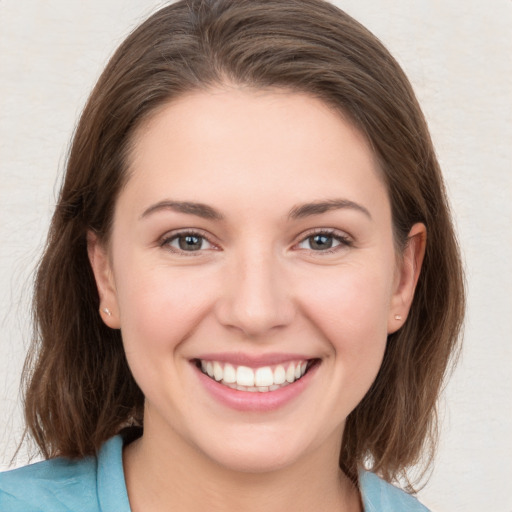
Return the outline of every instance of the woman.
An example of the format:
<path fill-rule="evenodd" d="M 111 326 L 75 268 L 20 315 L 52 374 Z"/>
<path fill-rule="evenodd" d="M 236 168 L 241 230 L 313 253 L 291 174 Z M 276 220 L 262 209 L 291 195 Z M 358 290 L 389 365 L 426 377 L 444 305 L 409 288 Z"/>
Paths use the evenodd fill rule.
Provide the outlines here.
<path fill-rule="evenodd" d="M 431 454 L 435 430 L 435 403 L 450 357 L 455 350 L 463 312 L 462 271 L 439 168 L 422 113 L 403 71 L 373 35 L 337 8 L 320 0 L 289 1 L 180 1 L 159 11 L 132 33 L 114 55 L 92 93 L 75 134 L 62 190 L 37 278 L 34 302 L 37 334 L 26 395 L 26 424 L 48 461 L 0 475 L 0 510 L 257 510 L 295 506 L 303 510 L 425 510 L 415 499 L 387 483 L 405 475 L 406 468 Z"/>

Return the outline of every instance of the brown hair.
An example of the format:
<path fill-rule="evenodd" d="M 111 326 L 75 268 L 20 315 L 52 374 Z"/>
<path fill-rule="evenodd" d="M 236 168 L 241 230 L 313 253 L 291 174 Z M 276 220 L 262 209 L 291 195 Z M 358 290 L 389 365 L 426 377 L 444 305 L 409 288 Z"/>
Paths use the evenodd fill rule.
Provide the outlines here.
<path fill-rule="evenodd" d="M 452 354 L 456 348 L 464 309 L 463 279 L 460 259 L 440 171 L 426 124 L 407 78 L 395 60 L 373 35 L 342 11 L 322 0 L 183 0 L 159 10 L 129 36 L 113 56 L 94 89 L 83 112 L 73 140 L 64 181 L 36 279 L 34 305 L 35 339 L 26 367 L 25 411 L 28 428 L 46 458 L 61 455 L 78 458 L 95 452 L 104 441 L 129 423 L 142 424 L 143 396 L 131 374 L 124 355 L 120 332 L 106 327 L 98 314 L 99 300 L 86 249 L 86 232 L 93 229 L 104 242 L 108 239 L 115 201 L 126 179 L 126 161 L 135 128 L 158 107 L 187 92 L 228 82 L 258 88 L 281 88 L 309 93 L 339 110 L 365 134 L 377 157 L 389 192 L 397 247 L 404 248 L 411 225 L 423 221 L 428 233 L 426 253 L 413 304 L 405 325 L 389 337 L 382 367 L 369 392 L 347 419 L 339 465 L 352 477 L 363 462 L 389 480 L 396 478 L 434 446 L 436 427 L 436 401 Z"/>

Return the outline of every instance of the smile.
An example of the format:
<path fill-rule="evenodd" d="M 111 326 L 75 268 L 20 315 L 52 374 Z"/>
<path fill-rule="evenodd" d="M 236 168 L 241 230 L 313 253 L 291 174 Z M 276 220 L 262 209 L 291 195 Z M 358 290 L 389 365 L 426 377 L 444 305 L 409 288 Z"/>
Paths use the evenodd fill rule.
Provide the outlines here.
<path fill-rule="evenodd" d="M 224 386 L 241 391 L 265 393 L 278 390 L 291 384 L 299 380 L 304 376 L 315 360 L 299 360 L 271 366 L 264 366 L 256 368 L 240 365 L 239 366 L 218 361 L 206 360 L 197 360 L 197 367 L 206 375 Z"/>

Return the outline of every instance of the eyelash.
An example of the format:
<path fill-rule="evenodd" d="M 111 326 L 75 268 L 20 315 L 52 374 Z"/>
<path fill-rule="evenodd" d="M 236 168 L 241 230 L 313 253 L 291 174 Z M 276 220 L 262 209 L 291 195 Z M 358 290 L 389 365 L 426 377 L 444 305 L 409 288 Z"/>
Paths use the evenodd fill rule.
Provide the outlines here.
<path fill-rule="evenodd" d="M 190 256 L 197 256 L 206 249 L 202 249 L 195 251 L 188 251 L 181 249 L 173 247 L 170 244 L 174 241 L 187 237 L 196 237 L 203 240 L 207 242 L 216 250 L 218 246 L 211 241 L 207 235 L 203 232 L 199 230 L 187 230 L 164 236 L 160 243 L 161 247 L 165 248 L 171 252 L 181 255 Z"/>
<path fill-rule="evenodd" d="M 299 245 L 316 236 L 321 235 L 331 238 L 340 243 L 335 246 L 325 250 L 303 249 L 309 251 L 316 256 L 320 256 L 332 254 L 349 247 L 353 247 L 354 243 L 352 239 L 347 235 L 334 229 L 330 229 L 320 228 L 321 229 L 316 229 L 301 235 L 300 241 L 295 246 Z"/>
<path fill-rule="evenodd" d="M 322 235 L 333 239 L 340 243 L 326 250 L 304 249 L 318 256 L 326 255 L 335 253 L 344 248 L 354 246 L 353 240 L 348 236 L 336 230 L 323 228 L 316 229 L 301 235 L 299 242 L 295 243 L 293 247 L 296 247 L 310 239 L 316 236 Z M 187 251 L 179 248 L 171 247 L 171 243 L 185 237 L 196 237 L 205 241 L 213 247 L 213 250 L 218 250 L 218 246 L 212 242 L 205 232 L 198 230 L 187 230 L 165 236 L 160 242 L 160 246 L 174 253 L 185 256 L 196 256 L 200 254 L 205 250 L 212 250 L 210 249 L 200 249 L 196 251 Z"/>

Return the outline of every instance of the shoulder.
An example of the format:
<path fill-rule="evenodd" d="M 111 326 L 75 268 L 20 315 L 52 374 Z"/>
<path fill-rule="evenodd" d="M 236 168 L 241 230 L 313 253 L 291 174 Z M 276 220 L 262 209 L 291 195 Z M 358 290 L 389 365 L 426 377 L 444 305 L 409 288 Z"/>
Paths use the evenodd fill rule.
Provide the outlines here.
<path fill-rule="evenodd" d="M 60 458 L 52 459 L 0 474 L 0 510 L 12 512 L 22 511 L 27 512 L 48 510 L 54 512 L 73 510 L 97 510 L 96 487 L 96 459 L 91 457 L 76 461 Z M 89 508 L 76 508 L 77 502 L 90 503 Z"/>
<path fill-rule="evenodd" d="M 373 473 L 365 471 L 360 471 L 359 475 L 359 479 L 365 512 L 430 512 L 417 499 L 398 488 L 385 481 Z"/>
<path fill-rule="evenodd" d="M 122 467 L 122 438 L 116 436 L 103 445 L 97 457 L 87 457 L 76 461 L 65 458 L 55 458 L 10 471 L 0 473 L 0 511 L 5 512 L 83 512 L 97 512 L 103 510 L 129 511 Z"/>

